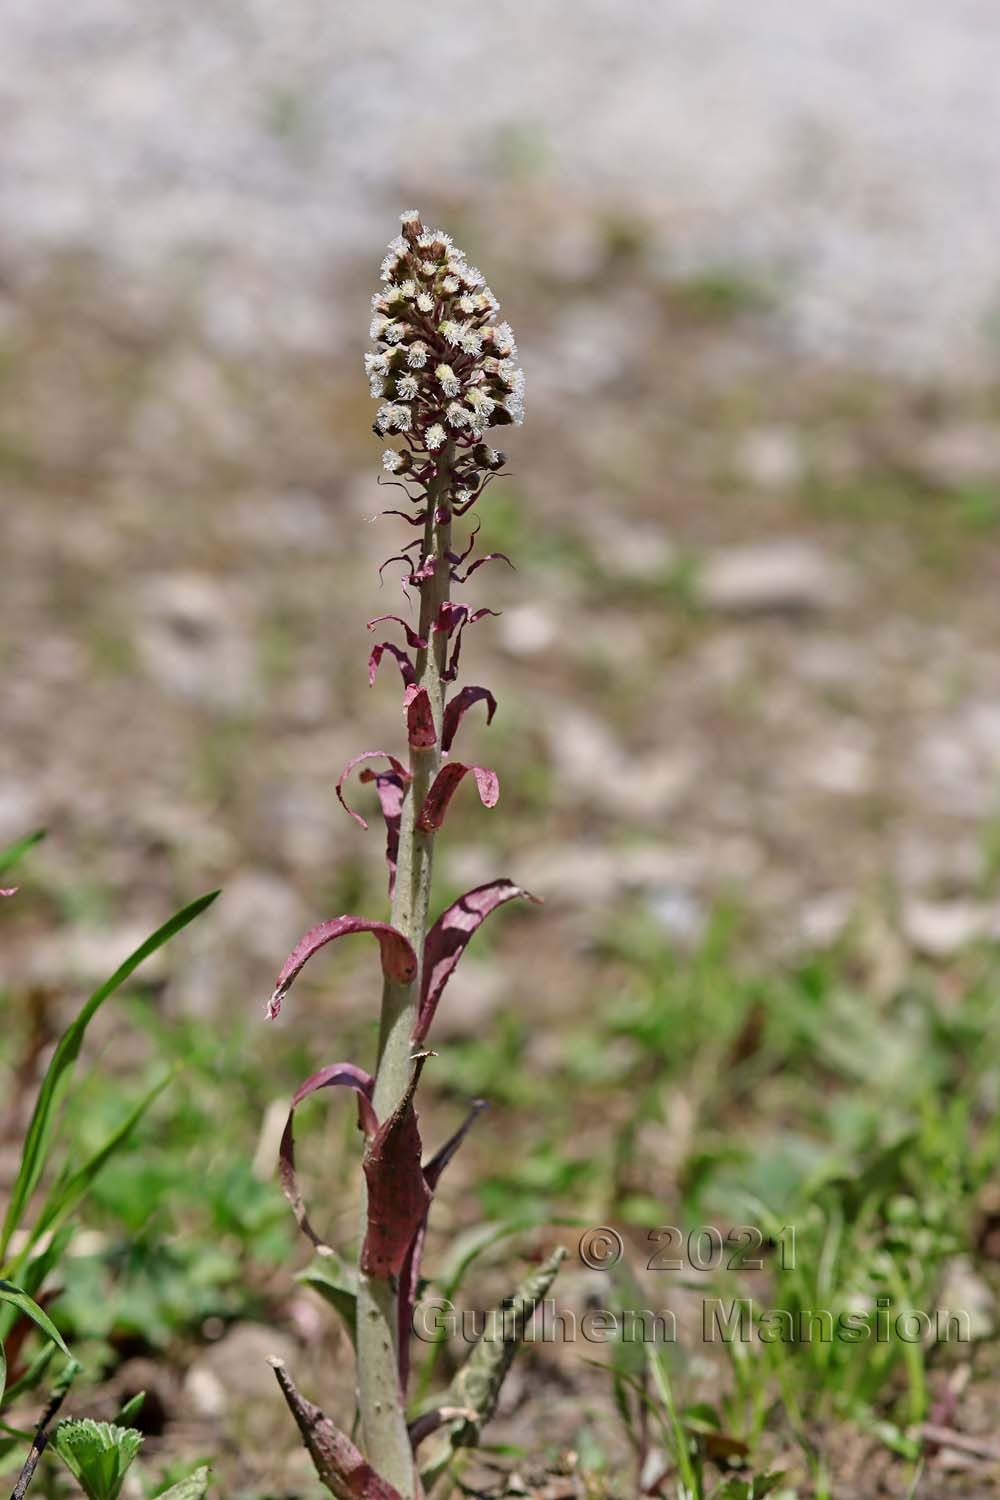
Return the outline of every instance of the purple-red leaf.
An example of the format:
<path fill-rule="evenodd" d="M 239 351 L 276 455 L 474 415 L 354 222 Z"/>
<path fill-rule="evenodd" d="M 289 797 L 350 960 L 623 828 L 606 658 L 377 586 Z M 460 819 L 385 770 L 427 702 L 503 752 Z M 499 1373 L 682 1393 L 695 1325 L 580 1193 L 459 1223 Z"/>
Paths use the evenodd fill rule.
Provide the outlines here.
<path fill-rule="evenodd" d="M 468 618 L 470 611 L 468 605 L 451 600 L 446 600 L 441 603 L 433 628 L 436 633 L 444 632 L 449 637 L 457 626 Z"/>
<path fill-rule="evenodd" d="M 368 622 L 367 629 L 372 630 L 379 623 L 391 621 L 399 624 L 403 629 L 407 643 L 412 649 L 421 649 L 426 647 L 427 641 L 415 631 L 411 627 L 403 618 L 393 614 L 384 614 Z"/>
<path fill-rule="evenodd" d="M 414 514 L 398 509 L 385 509 L 380 514 L 384 516 L 395 516 L 400 517 L 414 527 L 421 526 L 426 520 L 426 510 Z M 417 497 L 411 496 L 403 485 L 396 485 L 405 493 L 412 503 L 417 503 Z"/>
<path fill-rule="evenodd" d="M 539 899 L 509 880 L 499 880 L 471 890 L 445 910 L 428 933 L 424 947 L 421 997 L 417 1022 L 413 1035 L 414 1043 L 422 1042 L 428 1032 L 442 992 L 471 937 L 488 915 L 499 906 L 516 897 L 524 897 L 534 902 Z"/>
<path fill-rule="evenodd" d="M 315 1246 L 320 1247 L 323 1243 L 311 1226 L 299 1188 L 296 1174 L 293 1124 L 295 1109 L 309 1095 L 323 1088 L 345 1086 L 357 1091 L 358 1101 L 359 1126 L 369 1138 L 377 1132 L 377 1122 L 371 1102 L 374 1080 L 368 1073 L 352 1064 L 342 1063 L 325 1067 L 306 1080 L 296 1091 L 293 1097 L 279 1147 L 279 1178 L 281 1186 L 299 1226 Z"/>
<path fill-rule="evenodd" d="M 393 556 L 385 560 L 380 566 L 378 570 L 381 582 L 384 582 L 384 571 L 392 562 L 401 562 L 405 563 L 408 571 L 412 568 L 412 561 L 404 552 Z M 405 591 L 405 581 L 404 583 L 404 593 Z"/>
<path fill-rule="evenodd" d="M 412 1097 L 425 1059 L 421 1057 L 415 1061 L 407 1090 L 394 1111 L 368 1142 L 363 1161 L 368 1193 L 367 1226 L 359 1267 L 364 1274 L 380 1277 L 399 1276 L 412 1244 L 429 1207 L 431 1196 L 421 1165 L 421 1144 Z"/>
<path fill-rule="evenodd" d="M 404 698 L 407 720 L 408 741 L 411 748 L 424 749 L 432 747 L 437 739 L 430 698 L 426 688 L 411 685 L 407 687 Z"/>
<path fill-rule="evenodd" d="M 366 820 L 349 806 L 343 795 L 343 786 L 352 771 L 358 764 L 371 759 L 383 758 L 388 761 L 393 771 L 404 785 L 409 779 L 409 774 L 400 761 L 390 753 L 379 750 L 368 750 L 355 756 L 347 763 L 336 785 L 336 795 L 349 815 L 365 830 L 369 826 Z"/>
<path fill-rule="evenodd" d="M 468 1114 L 458 1128 L 438 1149 L 432 1157 L 424 1166 L 424 1175 L 431 1192 L 435 1190 L 442 1174 L 453 1158 L 482 1111 L 488 1107 L 488 1102 L 484 1099 L 476 1099 L 471 1102 Z"/>
<path fill-rule="evenodd" d="M 441 827 L 452 796 L 465 775 L 471 771 L 474 776 L 481 802 L 487 808 L 495 807 L 499 797 L 499 781 L 495 772 L 485 767 L 454 762 L 448 762 L 442 767 L 428 791 L 417 819 L 417 828 L 425 832 L 435 831 Z"/>
<path fill-rule="evenodd" d="M 457 675 L 464 629 L 468 625 L 474 624 L 487 615 L 498 617 L 498 611 L 483 607 L 471 612 L 467 605 L 445 600 L 441 605 L 434 628 L 436 632 L 444 632 L 448 639 L 454 634 L 454 643 L 449 660 L 442 674 L 443 681 L 454 681 Z"/>
<path fill-rule="evenodd" d="M 346 1434 L 340 1430 L 322 1410 L 301 1396 L 288 1374 L 282 1360 L 272 1357 L 269 1362 L 274 1370 L 280 1387 L 322 1484 L 339 1500 L 401 1500 L 399 1492 L 373 1469 Z"/>
<path fill-rule="evenodd" d="M 409 686 L 415 683 L 415 669 L 408 655 L 400 648 L 390 642 L 382 642 L 375 645 L 371 652 L 368 665 L 369 679 L 369 686 L 373 685 L 380 664 L 384 654 L 388 653 L 397 661 L 404 684 Z"/>
<path fill-rule="evenodd" d="M 495 696 L 488 690 L 479 686 L 466 686 L 450 699 L 444 711 L 441 744 L 442 752 L 447 753 L 451 746 L 460 723 L 466 712 L 477 702 L 484 701 L 487 706 L 487 725 L 491 722 L 497 707 Z"/>
<path fill-rule="evenodd" d="M 409 1375 L 413 1309 L 417 1295 L 428 1216 L 426 1210 L 399 1275 L 398 1302 L 398 1360 L 401 1388 L 405 1395 Z M 487 1107 L 484 1099 L 473 1100 L 469 1113 L 456 1131 L 444 1143 L 423 1168 L 424 1179 L 432 1195 L 442 1173 L 456 1153 L 481 1111 Z"/>
<path fill-rule="evenodd" d="M 416 975 L 417 961 L 413 948 L 405 936 L 391 925 L 346 914 L 319 924 L 306 933 L 292 951 L 282 969 L 267 1009 L 268 1019 L 274 1019 L 279 1013 L 282 1002 L 302 968 L 315 952 L 327 944 L 343 936 L 359 932 L 371 932 L 380 945 L 382 966 L 385 977 L 401 982 L 409 982 Z"/>
<path fill-rule="evenodd" d="M 508 556 L 504 553 L 498 551 L 485 554 L 470 565 L 463 575 L 453 570 L 452 577 L 458 582 L 464 584 L 478 568 L 493 560 L 502 560 L 513 569 L 514 565 Z"/>
<path fill-rule="evenodd" d="M 477 518 L 472 527 L 466 548 L 462 553 L 449 552 L 445 554 L 448 561 L 457 566 L 466 560 L 474 550 L 476 539 L 482 525 L 481 519 Z"/>
<path fill-rule="evenodd" d="M 386 828 L 386 858 L 389 874 L 388 887 L 390 898 L 393 894 L 397 867 L 401 814 L 409 777 L 405 781 L 393 772 L 376 772 L 366 770 L 361 773 L 361 781 L 374 781 Z"/>

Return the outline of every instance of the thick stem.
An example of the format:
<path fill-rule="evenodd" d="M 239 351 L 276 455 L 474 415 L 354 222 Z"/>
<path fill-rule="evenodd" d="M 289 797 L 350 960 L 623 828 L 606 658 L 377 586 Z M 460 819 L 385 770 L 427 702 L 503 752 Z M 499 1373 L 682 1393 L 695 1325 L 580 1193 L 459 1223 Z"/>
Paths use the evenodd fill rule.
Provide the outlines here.
<path fill-rule="evenodd" d="M 450 517 L 439 521 L 436 513 L 448 500 L 451 483 L 451 447 L 441 457 L 427 496 L 427 514 L 422 561 L 435 557 L 435 572 L 421 584 L 420 634 L 429 644 L 416 655 L 416 680 L 428 692 L 437 734 L 433 747 L 410 750 L 411 784 L 402 808 L 397 868 L 391 922 L 408 937 L 419 959 L 426 935 L 431 887 L 434 835 L 417 830 L 416 818 L 441 763 L 440 742 L 444 703 L 444 673 L 448 636 L 433 629 L 441 606 L 450 593 Z M 366 1453 L 370 1461 L 406 1500 L 412 1500 L 419 1488 L 406 1419 L 405 1398 L 399 1383 L 397 1338 L 398 1316 L 396 1288 L 388 1281 L 369 1277 L 359 1270 L 357 1309 L 358 1398 Z M 409 986 L 387 980 L 383 991 L 378 1064 L 373 1102 L 378 1119 L 387 1119 L 403 1095 L 410 1079 L 412 1046 L 420 989 L 420 970 Z"/>

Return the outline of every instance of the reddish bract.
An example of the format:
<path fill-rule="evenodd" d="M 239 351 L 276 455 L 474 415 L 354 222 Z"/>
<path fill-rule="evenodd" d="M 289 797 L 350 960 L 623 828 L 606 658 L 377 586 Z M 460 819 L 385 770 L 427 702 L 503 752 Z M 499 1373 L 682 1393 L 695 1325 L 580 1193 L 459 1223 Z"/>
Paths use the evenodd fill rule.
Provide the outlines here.
<path fill-rule="evenodd" d="M 383 972 L 387 977 L 403 984 L 413 979 L 417 969 L 416 956 L 407 938 L 391 925 L 345 914 L 317 925 L 304 935 L 286 960 L 267 1008 L 268 1019 L 273 1019 L 279 1014 L 282 1002 L 302 968 L 319 949 L 344 936 L 360 932 L 371 932 L 379 942 Z"/>
<path fill-rule="evenodd" d="M 408 742 L 412 749 L 428 749 L 436 743 L 437 738 L 430 698 L 426 689 L 413 686 L 407 688 L 404 699 L 407 721 Z"/>
<path fill-rule="evenodd" d="M 499 781 L 495 772 L 485 767 L 468 765 L 458 762 L 449 762 L 442 767 L 427 794 L 417 819 L 416 827 L 426 832 L 436 831 L 441 827 L 449 804 L 459 784 L 469 772 L 473 774 L 482 804 L 487 808 L 495 807 L 499 797 Z"/>
<path fill-rule="evenodd" d="M 336 784 L 335 792 L 342 805 L 349 814 L 366 831 L 369 823 L 350 807 L 343 795 L 343 786 L 349 775 L 356 766 L 368 760 L 383 758 L 388 761 L 394 773 L 401 783 L 405 783 L 410 779 L 409 774 L 398 758 L 387 752 L 380 750 L 368 750 L 355 756 L 348 762 Z M 363 774 L 361 780 L 366 779 Z"/>
<path fill-rule="evenodd" d="M 306 1080 L 296 1091 L 293 1097 L 279 1147 L 279 1181 L 299 1226 L 316 1247 L 324 1244 L 311 1226 L 298 1185 L 295 1164 L 294 1134 L 293 1129 L 295 1108 L 307 1097 L 320 1089 L 341 1086 L 353 1089 L 358 1095 L 359 1126 L 370 1137 L 377 1129 L 377 1121 L 371 1103 L 374 1079 L 363 1070 L 352 1064 L 341 1063 L 325 1067 Z"/>
<path fill-rule="evenodd" d="M 487 704 L 487 725 L 491 722 L 497 706 L 495 697 L 488 689 L 478 686 L 466 686 L 451 698 L 445 708 L 442 727 L 442 752 L 447 753 L 450 749 L 459 726 L 466 712 L 476 703 L 482 701 Z"/>
<path fill-rule="evenodd" d="M 415 684 L 415 673 L 413 664 L 408 655 L 400 648 L 389 642 L 382 642 L 375 645 L 370 653 L 368 666 L 369 676 L 369 686 L 374 685 L 377 672 L 383 656 L 387 653 L 396 660 L 405 685 L 410 686 Z"/>
<path fill-rule="evenodd" d="M 413 1035 L 414 1044 L 422 1042 L 427 1034 L 443 990 L 460 959 L 471 937 L 489 914 L 507 901 L 521 896 L 537 904 L 539 899 L 509 880 L 499 880 L 471 890 L 445 910 L 428 933 L 424 947 L 421 996 L 417 1022 Z"/>
<path fill-rule="evenodd" d="M 421 1162 L 422 1149 L 412 1097 L 425 1059 L 419 1057 L 415 1062 L 407 1091 L 390 1117 L 369 1140 L 362 1160 L 368 1191 L 367 1225 L 359 1266 L 364 1274 L 382 1277 L 399 1275 L 431 1201 L 431 1192 L 425 1180 Z"/>

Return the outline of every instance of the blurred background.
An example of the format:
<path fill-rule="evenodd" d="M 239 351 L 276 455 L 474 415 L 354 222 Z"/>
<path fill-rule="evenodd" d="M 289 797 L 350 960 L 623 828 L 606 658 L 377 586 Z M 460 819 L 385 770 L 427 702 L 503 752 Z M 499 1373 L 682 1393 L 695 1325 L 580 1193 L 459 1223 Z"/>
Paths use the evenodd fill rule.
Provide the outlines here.
<path fill-rule="evenodd" d="M 8 0 L 0 20 L 0 468 L 3 576 L 0 844 L 44 824 L 26 892 L 5 914 L 6 1059 L 28 1079 L 66 1009 L 178 903 L 221 883 L 220 903 L 158 963 L 143 995 L 94 1027 L 98 1075 L 114 1082 L 81 1105 L 81 1132 L 114 1120 L 166 1055 L 186 1063 L 121 1166 L 108 1169 L 67 1309 L 110 1372 L 159 1354 L 164 1430 L 219 1420 L 252 1470 L 234 1392 L 264 1315 L 307 1350 L 332 1335 L 290 1276 L 302 1262 L 270 1175 L 276 1101 L 312 1066 L 370 1048 L 376 999 L 369 954 L 338 954 L 301 982 L 277 1029 L 264 1030 L 262 1006 L 288 948 L 308 925 L 341 909 L 383 914 L 381 838 L 345 817 L 332 786 L 352 753 L 399 739 L 395 687 L 366 688 L 367 618 L 399 607 L 398 582 L 376 571 L 401 538 L 376 486 L 380 450 L 361 366 L 378 263 L 405 207 L 443 226 L 485 271 L 516 331 L 527 378 L 527 423 L 508 442 L 512 471 L 480 503 L 484 544 L 510 552 L 519 571 L 483 570 L 470 597 L 504 611 L 467 638 L 464 667 L 501 699 L 493 729 L 468 721 L 468 752 L 499 769 L 504 796 L 490 815 L 459 798 L 441 846 L 441 896 L 506 873 L 546 898 L 542 913 L 508 915 L 478 938 L 443 1007 L 425 1131 L 437 1136 L 476 1092 L 497 1101 L 447 1199 L 444 1227 L 534 1210 L 646 1225 L 732 1210 L 731 1173 L 776 1205 L 831 1160 L 845 1171 L 965 1099 L 942 1217 L 959 1233 L 939 1254 L 942 1274 L 958 1255 L 988 1308 L 990 1186 L 982 1156 L 998 1085 L 991 986 L 1000 918 L 1000 17 L 990 0 L 732 4 L 732 0 L 603 0 L 434 10 L 233 0 L 204 4 L 82 0 L 68 9 Z M 349 1170 L 343 1125 L 315 1110 L 312 1141 Z M 940 1141 L 890 1184 L 897 1197 L 936 1177 Z M 600 1384 L 576 1405 L 610 1428 Z"/>

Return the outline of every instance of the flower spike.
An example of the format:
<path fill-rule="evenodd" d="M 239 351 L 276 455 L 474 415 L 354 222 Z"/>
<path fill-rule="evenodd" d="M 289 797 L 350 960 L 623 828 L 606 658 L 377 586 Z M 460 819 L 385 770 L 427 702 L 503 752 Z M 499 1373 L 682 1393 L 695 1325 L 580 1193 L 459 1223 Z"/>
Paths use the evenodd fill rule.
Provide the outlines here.
<path fill-rule="evenodd" d="M 505 457 L 482 440 L 489 427 L 523 421 L 524 372 L 516 365 L 516 346 L 509 324 L 496 322 L 500 306 L 479 272 L 443 232 L 425 230 L 416 217 L 417 231 L 412 234 L 409 219 L 382 264 L 386 285 L 373 298 L 373 317 L 370 332 L 374 347 L 364 358 L 372 396 L 381 402 L 374 424 L 379 435 L 403 434 L 410 446 L 401 450 L 387 448 L 381 457 L 389 475 L 412 474 L 414 467 L 429 459 L 433 463 L 449 444 L 489 470 L 502 466 Z"/>
<path fill-rule="evenodd" d="M 382 451 L 379 483 L 399 489 L 406 500 L 383 512 L 413 527 L 411 538 L 377 572 L 402 563 L 401 590 L 415 615 L 381 614 L 367 624 L 397 627 L 397 640 L 375 640 L 367 662 L 370 686 L 387 654 L 399 669 L 407 749 L 400 754 L 370 749 L 350 758 L 336 783 L 336 798 L 363 830 L 369 823 L 346 799 L 347 779 L 357 768 L 362 785 L 374 784 L 386 831 L 390 920 L 376 921 L 345 914 L 310 929 L 285 961 L 267 1011 L 273 1017 L 304 966 L 321 947 L 351 933 L 368 932 L 379 944 L 384 985 L 375 1076 L 347 1062 L 322 1068 L 302 1084 L 292 1101 L 279 1152 L 280 1181 L 303 1233 L 323 1249 L 309 1219 L 296 1179 L 293 1116 L 299 1103 L 322 1088 L 347 1087 L 355 1092 L 364 1144 L 359 1256 L 350 1291 L 350 1322 L 356 1354 L 361 1447 L 301 1396 L 280 1364 L 275 1373 L 321 1480 L 338 1500 L 422 1500 L 424 1489 L 414 1450 L 427 1438 L 440 1434 L 428 1473 L 441 1473 L 457 1449 L 475 1441 L 493 1406 L 515 1346 L 473 1358 L 457 1398 L 408 1422 L 409 1345 L 429 1208 L 438 1180 L 483 1104 L 479 1100 L 459 1130 L 424 1165 L 414 1097 L 427 1052 L 420 1051 L 441 997 L 470 939 L 490 913 L 514 897 L 534 898 L 511 880 L 492 880 L 448 906 L 428 930 L 435 844 L 454 794 L 470 773 L 484 808 L 496 806 L 500 781 L 490 768 L 449 758 L 465 713 L 481 702 L 489 726 L 498 703 L 486 686 L 456 686 L 466 629 L 497 611 L 451 597 L 487 562 L 512 560 L 496 550 L 476 556 L 481 522 L 472 516 L 466 538 L 453 540 L 454 520 L 468 515 L 506 464 L 506 455 L 487 441 L 489 429 L 521 422 L 525 387 L 514 336 L 482 274 L 443 231 L 426 228 L 416 210 L 407 210 L 384 258 L 371 309 L 370 348 L 363 359 Z M 516 1294 L 526 1315 L 555 1273 L 554 1260 Z M 484 1399 L 471 1399 L 478 1379 Z"/>

